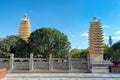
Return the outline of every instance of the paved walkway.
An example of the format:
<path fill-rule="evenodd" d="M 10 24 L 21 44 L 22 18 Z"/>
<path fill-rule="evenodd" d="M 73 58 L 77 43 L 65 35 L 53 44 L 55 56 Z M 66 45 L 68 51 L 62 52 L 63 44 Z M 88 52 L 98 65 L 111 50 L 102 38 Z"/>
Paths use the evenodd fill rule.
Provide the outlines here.
<path fill-rule="evenodd" d="M 3 80 L 120 80 L 120 72 L 118 75 L 117 73 L 111 74 L 105 74 L 99 73 L 101 74 L 95 73 L 97 74 L 89 73 L 7 73 L 6 78 Z"/>

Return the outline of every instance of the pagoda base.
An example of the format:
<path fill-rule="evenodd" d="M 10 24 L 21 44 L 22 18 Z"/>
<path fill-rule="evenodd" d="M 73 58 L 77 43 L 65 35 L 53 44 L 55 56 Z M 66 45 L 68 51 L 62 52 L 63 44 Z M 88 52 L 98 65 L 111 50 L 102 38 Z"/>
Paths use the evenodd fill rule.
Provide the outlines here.
<path fill-rule="evenodd" d="M 90 54 L 90 61 L 93 62 L 103 62 L 103 54 Z"/>
<path fill-rule="evenodd" d="M 91 69 L 92 73 L 109 73 L 110 72 L 109 67 L 110 66 L 112 66 L 114 64 L 110 62 L 91 62 L 91 67 L 92 65 Z"/>

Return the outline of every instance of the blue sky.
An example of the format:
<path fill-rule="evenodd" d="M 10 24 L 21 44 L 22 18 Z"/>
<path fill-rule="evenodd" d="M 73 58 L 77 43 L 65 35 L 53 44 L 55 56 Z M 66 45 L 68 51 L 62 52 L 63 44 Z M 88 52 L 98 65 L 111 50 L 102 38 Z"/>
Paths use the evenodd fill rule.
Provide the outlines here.
<path fill-rule="evenodd" d="M 18 33 L 18 29 L 20 24 L 20 20 L 22 19 L 24 14 L 27 13 L 28 16 L 31 22 L 31 32 L 34 31 L 39 28 L 44 27 L 50 27 L 55 28 L 59 30 L 67 35 L 73 49 L 74 48 L 83 49 L 88 47 L 88 31 L 90 26 L 90 22 L 94 21 L 93 20 L 93 17 L 96 16 L 98 20 L 101 20 L 101 24 L 103 28 L 104 34 L 104 43 L 108 44 L 108 36 L 111 35 L 113 40 L 113 42 L 119 41 L 120 39 L 120 0 L 0 0 L 0 37 L 3 37 L 1 38 L 11 35 L 17 35 Z"/>

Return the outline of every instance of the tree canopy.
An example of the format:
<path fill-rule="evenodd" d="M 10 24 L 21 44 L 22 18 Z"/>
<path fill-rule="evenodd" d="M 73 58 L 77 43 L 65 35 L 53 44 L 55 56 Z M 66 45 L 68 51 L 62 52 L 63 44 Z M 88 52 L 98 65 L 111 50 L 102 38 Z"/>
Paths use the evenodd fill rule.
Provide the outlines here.
<path fill-rule="evenodd" d="M 111 48 L 112 54 L 113 52 L 113 57 L 117 59 L 120 58 L 120 41 L 119 41 L 115 43 L 114 43 Z"/>
<path fill-rule="evenodd" d="M 11 36 L 7 36 L 7 37 L 0 40 L 0 57 L 9 57 L 9 56 L 11 52 L 11 48 L 10 50 L 11 46 L 15 46 L 17 44 L 15 44 L 18 40 L 19 38 L 20 40 L 20 37 L 12 35 Z"/>
<path fill-rule="evenodd" d="M 105 49 L 104 53 L 105 51 L 104 55 L 104 59 L 108 59 L 112 58 L 114 61 L 114 59 L 118 59 L 120 56 L 120 41 L 119 41 L 115 43 L 110 47 L 108 45 L 104 45 L 104 51 Z"/>
<path fill-rule="evenodd" d="M 38 29 L 36 31 L 32 32 L 28 42 L 29 44 L 30 52 L 33 53 L 35 54 L 33 55 L 38 55 L 43 57 L 47 57 L 50 55 L 48 54 L 53 54 L 55 58 L 56 57 L 64 57 L 68 52 L 70 48 L 70 42 L 68 40 L 67 36 L 63 33 L 62 33 L 56 29 L 52 28 L 42 28 Z"/>
<path fill-rule="evenodd" d="M 105 59 L 109 59 L 113 56 L 112 55 L 109 45 L 105 44 L 104 45 L 104 59 L 107 60 Z"/>
<path fill-rule="evenodd" d="M 76 49 L 73 49 L 70 51 L 71 57 L 76 57 L 78 58 L 83 57 L 81 58 L 86 57 L 87 57 L 88 51 L 88 49 L 80 49 L 82 50 L 78 49 L 74 48 Z"/>
<path fill-rule="evenodd" d="M 13 54 L 15 55 L 13 56 L 22 58 L 29 57 L 29 53 L 30 55 L 29 51 L 29 47 L 27 42 L 21 38 L 15 42 L 15 45 L 11 45 L 11 49 L 10 47 L 11 51 L 11 53 L 15 53 Z"/>
<path fill-rule="evenodd" d="M 80 53 L 81 51 L 80 50 L 75 48 L 76 49 L 73 49 L 70 51 L 71 57 L 80 57 Z"/>
<path fill-rule="evenodd" d="M 10 35 L 12 36 L 7 36 L 7 37 L 0 40 L 0 57 L 2 57 L 6 58 L 10 56 L 10 53 L 12 53 L 16 56 L 14 57 L 22 57 L 20 58 L 24 57 L 28 57 L 29 51 L 28 52 L 28 47 L 26 41 L 22 40 L 23 39 L 18 36 Z"/>

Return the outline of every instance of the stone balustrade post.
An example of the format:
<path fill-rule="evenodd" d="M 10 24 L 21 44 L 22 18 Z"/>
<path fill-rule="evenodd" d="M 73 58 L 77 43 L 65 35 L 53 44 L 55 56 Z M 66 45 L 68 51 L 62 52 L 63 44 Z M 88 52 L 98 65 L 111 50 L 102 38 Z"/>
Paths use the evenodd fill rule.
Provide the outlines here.
<path fill-rule="evenodd" d="M 88 52 L 87 59 L 88 70 L 90 70 L 90 54 Z"/>
<path fill-rule="evenodd" d="M 70 72 L 72 68 L 71 57 L 72 56 L 68 56 L 68 69 Z"/>
<path fill-rule="evenodd" d="M 10 54 L 9 66 L 9 70 L 12 71 L 14 68 L 13 63 L 14 65 L 14 54 Z"/>
<path fill-rule="evenodd" d="M 33 59 L 33 53 L 30 54 L 29 65 L 29 69 L 31 72 L 34 68 L 33 67 L 34 64 Z"/>
<path fill-rule="evenodd" d="M 52 54 L 49 54 L 49 71 L 52 71 L 53 69 L 53 65 Z"/>

